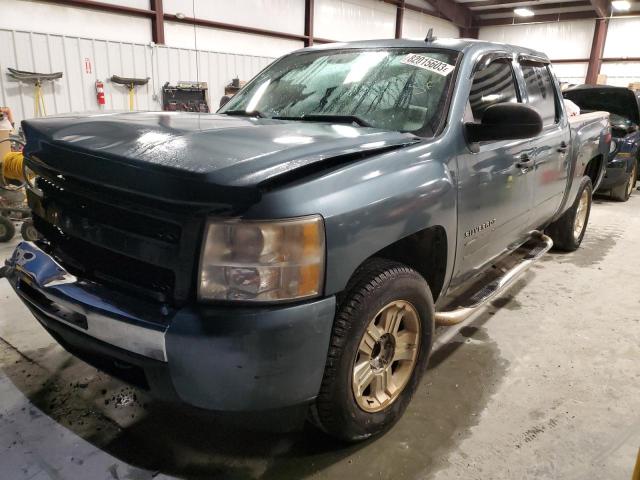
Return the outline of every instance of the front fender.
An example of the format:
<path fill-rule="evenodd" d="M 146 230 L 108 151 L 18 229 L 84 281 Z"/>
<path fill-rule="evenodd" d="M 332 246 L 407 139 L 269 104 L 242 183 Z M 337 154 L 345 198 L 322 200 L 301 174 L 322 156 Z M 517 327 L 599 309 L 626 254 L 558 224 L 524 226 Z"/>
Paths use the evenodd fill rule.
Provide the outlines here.
<path fill-rule="evenodd" d="M 282 218 L 319 213 L 325 220 L 327 253 L 325 295 L 332 295 L 343 290 L 355 270 L 365 260 L 396 241 L 429 227 L 438 226 L 445 230 L 448 243 L 446 280 L 450 278 L 455 248 L 456 228 L 456 190 L 454 184 L 454 172 L 450 171 L 451 160 L 440 160 L 446 155 L 432 144 L 409 147 L 345 166 L 317 177 L 264 195 L 261 202 L 245 214 L 245 218 Z"/>

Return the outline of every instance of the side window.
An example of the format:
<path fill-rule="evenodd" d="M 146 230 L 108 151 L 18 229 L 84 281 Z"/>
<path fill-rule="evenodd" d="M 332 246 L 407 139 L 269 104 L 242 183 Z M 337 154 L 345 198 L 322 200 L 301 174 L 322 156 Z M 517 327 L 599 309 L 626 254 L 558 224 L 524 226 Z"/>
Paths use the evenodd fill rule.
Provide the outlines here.
<path fill-rule="evenodd" d="M 556 104 L 555 91 L 552 77 L 547 65 L 539 63 L 527 62 L 523 62 L 521 65 L 525 81 L 525 87 L 528 98 L 528 104 L 532 107 L 536 109 L 541 116 L 545 126 L 555 124 L 558 117 L 556 109 Z"/>
<path fill-rule="evenodd" d="M 491 63 L 485 68 L 475 73 L 473 79 L 469 100 L 474 119 L 478 123 L 482 118 L 484 111 L 490 106 L 495 104 L 508 102 L 517 103 L 518 99 L 511 62 L 506 59 L 499 59 Z"/>

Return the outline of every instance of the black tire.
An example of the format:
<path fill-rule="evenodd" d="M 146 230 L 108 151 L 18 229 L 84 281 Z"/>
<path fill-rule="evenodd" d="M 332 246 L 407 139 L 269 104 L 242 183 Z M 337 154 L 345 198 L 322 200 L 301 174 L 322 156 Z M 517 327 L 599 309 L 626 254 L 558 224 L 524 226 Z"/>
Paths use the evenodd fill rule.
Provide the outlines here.
<path fill-rule="evenodd" d="M 624 202 L 628 201 L 634 189 L 637 179 L 637 162 L 634 162 L 632 169 L 626 182 L 616 187 L 612 188 L 610 194 L 613 199 L 620 202 Z"/>
<path fill-rule="evenodd" d="M 564 214 L 550 225 L 544 232 L 553 239 L 555 249 L 568 252 L 574 251 L 578 249 L 584 237 L 588 223 L 592 201 L 592 186 L 590 178 L 584 176 L 580 183 L 577 196 L 572 207 L 567 210 Z M 576 234 L 575 230 L 578 210 L 581 198 L 585 192 L 587 197 L 586 214 L 581 230 Z"/>
<path fill-rule="evenodd" d="M 14 237 L 15 233 L 15 227 L 12 221 L 8 218 L 0 215 L 0 242 L 8 242 Z"/>
<path fill-rule="evenodd" d="M 403 264 L 384 259 L 374 258 L 364 263 L 353 276 L 339 302 L 333 329 L 324 376 L 314 411 L 314 423 L 330 435 L 350 442 L 359 441 L 384 432 L 398 421 L 409 403 L 428 362 L 434 329 L 434 304 L 428 284 L 420 274 Z M 410 376 L 396 398 L 382 410 L 374 413 L 367 412 L 358 405 L 352 387 L 352 377 L 360 343 L 371 320 L 385 307 L 395 301 L 409 302 L 413 306 L 420 325 L 418 349 Z"/>
<path fill-rule="evenodd" d="M 35 228 L 31 219 L 28 219 L 23 221 L 22 225 L 20 230 L 22 238 L 26 241 L 34 242 L 40 238 L 40 234 Z"/>

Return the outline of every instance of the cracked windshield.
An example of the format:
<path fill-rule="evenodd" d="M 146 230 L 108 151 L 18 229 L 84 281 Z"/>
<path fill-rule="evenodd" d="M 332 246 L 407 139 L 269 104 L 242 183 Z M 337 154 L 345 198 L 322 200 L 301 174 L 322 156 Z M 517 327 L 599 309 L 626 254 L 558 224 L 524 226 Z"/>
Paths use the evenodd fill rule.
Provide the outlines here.
<path fill-rule="evenodd" d="M 241 92 L 227 103 L 219 113 L 291 120 L 326 121 L 344 121 L 377 128 L 430 135 L 435 131 L 442 120 L 457 58 L 458 52 L 396 49 L 378 50 L 360 50 L 320 51 L 290 56 L 277 61 L 260 74 Z"/>

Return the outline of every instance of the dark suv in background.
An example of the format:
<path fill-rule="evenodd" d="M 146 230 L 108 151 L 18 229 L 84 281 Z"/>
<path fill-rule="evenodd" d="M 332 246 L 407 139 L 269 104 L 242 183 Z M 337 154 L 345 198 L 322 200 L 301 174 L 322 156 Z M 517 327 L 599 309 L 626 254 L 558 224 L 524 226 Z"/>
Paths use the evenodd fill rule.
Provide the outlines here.
<path fill-rule="evenodd" d="M 620 201 L 627 201 L 635 186 L 638 174 L 638 163 L 640 159 L 640 93 L 624 87 L 580 85 L 565 91 L 563 96 L 577 104 L 581 109 L 581 113 L 587 113 L 591 111 L 609 111 L 613 138 L 607 165 L 606 174 L 597 192 L 609 192 L 612 197 Z"/>

